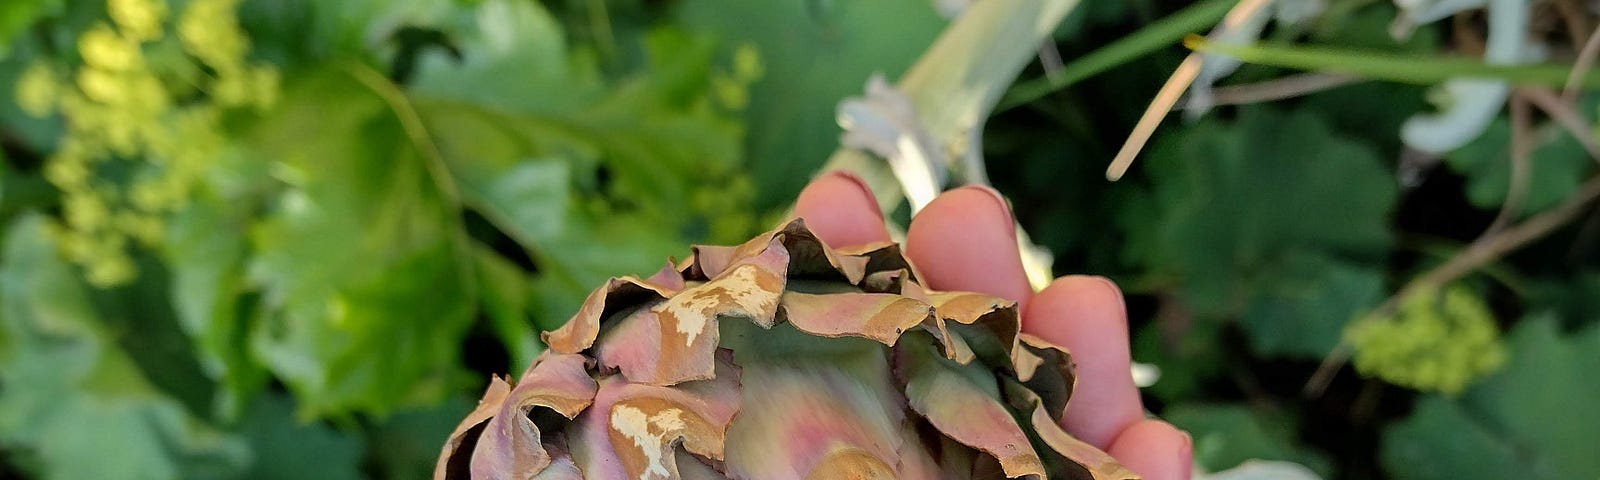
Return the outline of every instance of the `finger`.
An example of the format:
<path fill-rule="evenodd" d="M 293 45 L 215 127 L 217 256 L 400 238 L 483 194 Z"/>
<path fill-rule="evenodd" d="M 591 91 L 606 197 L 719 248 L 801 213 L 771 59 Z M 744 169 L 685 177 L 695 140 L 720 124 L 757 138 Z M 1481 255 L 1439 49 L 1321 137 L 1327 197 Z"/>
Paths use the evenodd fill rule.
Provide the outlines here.
<path fill-rule="evenodd" d="M 1076 364 L 1077 382 L 1063 418 L 1063 427 L 1076 436 L 1102 449 L 1107 448 L 1120 432 L 1143 418 L 1142 402 L 1130 372 L 1130 353 L 1126 311 L 1120 290 L 1107 278 L 1086 276 L 1067 276 L 1058 279 L 1036 295 L 1023 313 L 1023 331 L 1067 348 Z"/>
<path fill-rule="evenodd" d="M 1130 426 L 1118 436 L 1108 450 L 1111 455 L 1124 465 L 1147 480 L 1188 480 L 1192 473 L 1192 441 L 1186 433 L 1163 421 L 1147 419 Z"/>
<path fill-rule="evenodd" d="M 1014 300 L 1023 306 L 1033 294 L 1023 269 L 1015 235 L 1015 228 L 1009 207 L 998 193 L 986 187 L 967 186 L 944 193 L 928 204 L 912 221 L 907 233 L 906 245 L 907 255 L 916 266 L 925 284 L 935 289 L 979 292 Z"/>
<path fill-rule="evenodd" d="M 841 171 L 834 171 L 812 181 L 799 195 L 795 208 L 795 215 L 805 220 L 807 226 L 826 244 L 832 247 L 843 247 L 891 240 L 875 198 L 864 182 L 857 177 Z"/>

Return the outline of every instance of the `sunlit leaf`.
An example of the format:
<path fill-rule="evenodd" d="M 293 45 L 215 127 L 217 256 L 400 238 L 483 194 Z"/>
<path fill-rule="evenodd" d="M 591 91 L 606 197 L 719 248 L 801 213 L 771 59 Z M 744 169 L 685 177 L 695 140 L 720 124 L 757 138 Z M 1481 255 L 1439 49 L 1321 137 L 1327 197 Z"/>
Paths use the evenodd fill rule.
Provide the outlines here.
<path fill-rule="evenodd" d="M 1600 370 L 1600 326 L 1592 325 L 1570 333 L 1561 332 L 1553 315 L 1536 315 L 1521 322 L 1508 336 L 1511 358 L 1500 372 L 1475 385 L 1455 400 L 1436 395 L 1423 397 L 1413 415 L 1385 430 L 1380 455 L 1384 468 L 1397 479 L 1484 479 L 1507 478 L 1553 479 L 1600 477 L 1600 458 L 1593 454 L 1593 446 L 1600 442 L 1600 416 L 1589 405 L 1589 399 L 1600 397 L 1600 383 L 1592 381 L 1593 372 Z"/>
<path fill-rule="evenodd" d="M 453 185 L 428 163 L 435 161 L 425 139 L 408 136 L 391 104 L 344 71 L 312 75 L 286 93 L 279 114 L 262 125 L 256 136 L 288 185 L 273 203 L 271 213 L 250 232 L 255 255 L 249 266 L 250 278 L 263 287 L 263 303 L 268 312 L 252 333 L 254 350 L 299 397 L 306 412 L 327 413 L 358 409 L 380 412 L 402 405 L 438 399 L 459 369 L 458 345 L 475 309 L 469 249 L 449 192 Z"/>

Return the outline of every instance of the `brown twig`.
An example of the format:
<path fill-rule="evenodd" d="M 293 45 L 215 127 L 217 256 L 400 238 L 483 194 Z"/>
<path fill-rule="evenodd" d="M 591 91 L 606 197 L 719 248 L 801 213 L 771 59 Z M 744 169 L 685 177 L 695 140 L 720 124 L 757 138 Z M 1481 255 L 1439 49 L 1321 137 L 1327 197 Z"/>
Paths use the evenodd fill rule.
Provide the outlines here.
<path fill-rule="evenodd" d="M 1539 87 L 1521 87 L 1516 90 L 1524 98 L 1542 111 L 1571 134 L 1583 147 L 1596 162 L 1600 162 L 1600 144 L 1596 143 L 1590 123 L 1572 107 L 1571 103 L 1560 98 L 1552 91 L 1547 88 Z"/>
<path fill-rule="evenodd" d="M 1579 51 L 1578 56 L 1564 86 L 1562 93 L 1562 98 L 1569 103 L 1576 100 L 1581 85 L 1581 81 L 1593 67 L 1597 56 L 1600 56 L 1600 28 L 1597 28 L 1588 38 Z"/>
<path fill-rule="evenodd" d="M 1550 233 L 1580 216 L 1592 201 L 1600 197 L 1600 175 L 1586 181 L 1560 205 L 1492 235 L 1481 237 L 1454 257 L 1411 281 L 1376 310 L 1387 310 L 1404 298 L 1457 279 L 1508 253 Z M 1323 392 L 1335 373 L 1347 362 L 1352 352 L 1350 344 L 1342 342 L 1324 360 L 1302 391 L 1309 396 L 1317 396 Z"/>
<path fill-rule="evenodd" d="M 1531 123 L 1528 103 L 1521 91 L 1514 91 L 1509 100 L 1510 106 L 1510 137 L 1509 156 L 1510 170 L 1508 190 L 1500 210 L 1490 225 L 1479 237 L 1487 237 L 1496 233 L 1508 225 L 1521 209 L 1527 192 L 1530 170 L 1531 138 Z"/>
<path fill-rule="evenodd" d="M 1270 80 L 1247 84 L 1219 87 L 1212 89 L 1213 95 L 1212 106 L 1249 104 L 1293 98 L 1364 81 L 1361 77 L 1323 73 L 1301 73 Z M 1180 100 L 1173 110 L 1185 109 L 1186 102 Z"/>

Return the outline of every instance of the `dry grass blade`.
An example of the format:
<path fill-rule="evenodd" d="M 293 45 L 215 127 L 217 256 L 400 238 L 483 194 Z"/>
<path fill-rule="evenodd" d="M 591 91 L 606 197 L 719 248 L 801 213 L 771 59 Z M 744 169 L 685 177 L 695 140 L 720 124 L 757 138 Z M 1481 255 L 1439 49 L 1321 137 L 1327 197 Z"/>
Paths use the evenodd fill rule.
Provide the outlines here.
<path fill-rule="evenodd" d="M 1124 175 L 1164 117 L 1173 107 L 1197 77 L 1200 72 L 1203 56 L 1197 52 L 1186 57 L 1166 83 L 1161 88 L 1108 168 L 1106 174 L 1109 180 L 1116 181 Z M 1222 24 L 1218 26 L 1218 30 L 1224 31 L 1235 28 L 1244 22 L 1258 10 L 1270 4 L 1272 0 L 1241 0 L 1224 17 Z"/>

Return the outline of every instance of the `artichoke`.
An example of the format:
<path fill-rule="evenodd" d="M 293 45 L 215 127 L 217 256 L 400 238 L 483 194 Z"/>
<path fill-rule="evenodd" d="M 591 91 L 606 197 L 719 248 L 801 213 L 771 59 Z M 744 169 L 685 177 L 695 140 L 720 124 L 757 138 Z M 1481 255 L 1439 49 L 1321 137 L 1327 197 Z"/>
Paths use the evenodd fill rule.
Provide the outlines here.
<path fill-rule="evenodd" d="M 1126 479 L 1137 477 L 1105 453 L 1069 435 L 1058 426 L 1074 384 L 1073 362 L 1067 350 L 1021 331 L 1016 303 L 983 294 L 933 291 L 919 285 L 913 269 L 893 243 L 833 250 L 797 220 L 736 247 L 696 246 L 685 263 L 668 265 L 649 278 L 615 277 L 592 293 L 569 323 L 543 335 L 548 347 L 515 383 L 495 377 L 480 402 L 449 436 L 435 467 L 435 479 L 850 479 L 1001 478 Z"/>

